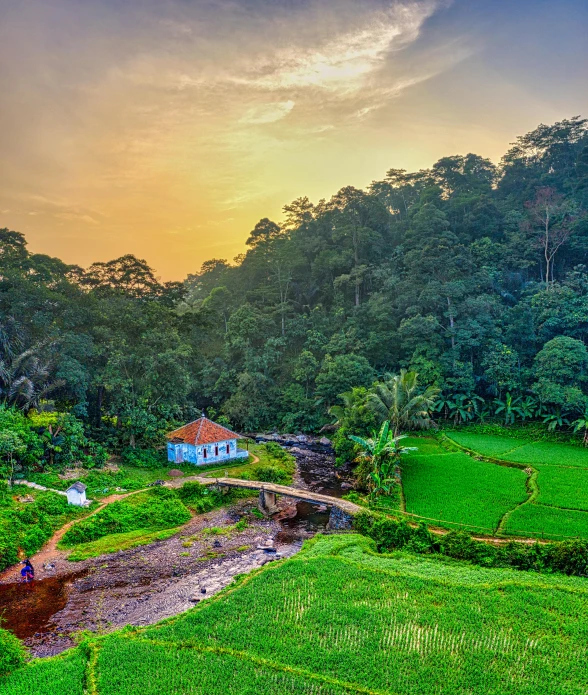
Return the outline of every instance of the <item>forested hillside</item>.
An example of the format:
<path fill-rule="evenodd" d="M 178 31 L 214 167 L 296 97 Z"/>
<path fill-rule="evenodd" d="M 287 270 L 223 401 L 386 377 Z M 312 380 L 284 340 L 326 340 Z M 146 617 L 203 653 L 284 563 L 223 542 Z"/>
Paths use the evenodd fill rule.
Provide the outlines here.
<path fill-rule="evenodd" d="M 343 393 L 403 367 L 418 371 L 420 384 L 438 384 L 442 399 L 473 406 L 487 400 L 533 396 L 560 418 L 584 412 L 588 378 L 588 120 L 575 117 L 518 137 L 498 166 L 476 154 L 445 156 L 429 169 L 412 173 L 394 168 L 364 191 L 346 186 L 327 200 L 313 202 L 304 197 L 285 205 L 282 223 L 263 218 L 247 236 L 248 251 L 234 260 L 210 260 L 183 282 L 161 283 L 147 263 L 130 255 L 83 269 L 28 250 L 22 233 L 0 229 L 0 400 L 26 411 L 43 399 L 52 399 L 60 411 L 72 410 L 97 437 L 122 446 L 151 446 L 171 420 L 186 420 L 205 408 L 212 417 L 223 415 L 237 428 L 315 431 L 334 420 L 327 412 Z"/>

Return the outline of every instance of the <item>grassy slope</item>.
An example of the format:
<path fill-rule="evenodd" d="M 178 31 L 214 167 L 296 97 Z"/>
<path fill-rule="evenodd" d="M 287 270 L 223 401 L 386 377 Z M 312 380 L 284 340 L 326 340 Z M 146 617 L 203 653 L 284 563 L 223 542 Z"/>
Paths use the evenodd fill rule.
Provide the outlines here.
<path fill-rule="evenodd" d="M 410 438 L 402 442 L 409 446 L 418 446 L 418 451 L 407 455 L 403 460 L 403 485 L 407 512 L 430 519 L 459 524 L 471 528 L 494 530 L 504 514 L 528 498 L 525 486 L 526 475 L 523 471 L 476 460 L 463 453 L 449 453 L 434 440 L 426 438 Z"/>
<path fill-rule="evenodd" d="M 152 543 L 158 540 L 162 540 L 170 537 L 181 530 L 181 526 L 167 529 L 152 531 L 153 530 L 140 529 L 122 533 L 110 534 L 98 540 L 74 546 L 72 551 L 67 558 L 69 561 L 76 562 L 85 560 L 89 558 L 120 551 Z"/>
<path fill-rule="evenodd" d="M 556 538 L 577 536 L 588 537 L 588 450 L 572 445 L 547 442 L 528 442 L 503 436 L 487 435 L 465 432 L 451 432 L 449 437 L 459 444 L 481 455 L 533 466 L 538 472 L 537 483 L 540 491 L 535 501 L 524 505 L 514 511 L 507 521 L 505 532 L 519 535 L 542 536 L 549 538 Z"/>
<path fill-rule="evenodd" d="M 95 677 L 98 695 L 156 695 L 183 695 L 187 693 L 280 695 L 292 692 L 319 695 L 370 693 L 402 695 L 579 695 L 588 689 L 588 673 L 586 669 L 588 622 L 583 619 L 588 598 L 588 580 L 477 567 L 436 558 L 426 558 L 400 553 L 384 556 L 375 554 L 365 537 L 346 535 L 315 539 L 295 558 L 266 567 L 246 578 L 238 585 L 186 613 L 155 626 L 120 632 L 96 640 L 97 656 L 88 673 L 90 683 Z M 57 683 L 62 672 L 80 651 L 75 649 L 69 657 L 44 661 L 42 667 L 27 666 L 0 683 L 0 693 L 33 692 L 43 695 L 78 694 L 79 686 L 38 688 L 39 674 L 50 670 Z"/>

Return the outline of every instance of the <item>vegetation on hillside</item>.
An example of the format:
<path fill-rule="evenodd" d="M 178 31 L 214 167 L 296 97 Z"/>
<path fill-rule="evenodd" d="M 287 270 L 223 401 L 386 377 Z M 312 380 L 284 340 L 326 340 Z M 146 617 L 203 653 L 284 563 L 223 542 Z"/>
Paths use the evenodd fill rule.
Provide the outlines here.
<path fill-rule="evenodd" d="M 393 168 L 363 191 L 347 186 L 328 199 L 313 203 L 304 197 L 285 205 L 283 223 L 262 219 L 249 234 L 247 252 L 231 262 L 213 258 L 183 282 L 161 283 L 147 263 L 130 255 L 81 269 L 45 255 L 30 253 L 20 232 L 0 230 L 0 401 L 26 413 L 50 398 L 60 410 L 80 419 L 89 440 L 115 452 L 153 447 L 173 424 L 193 418 L 202 408 L 242 430 L 270 429 L 313 431 L 330 422 L 328 407 L 341 403 L 341 394 L 371 386 L 403 368 L 419 372 L 421 387 L 439 389 L 438 414 L 457 422 L 496 414 L 506 423 L 535 416 L 558 428 L 585 419 L 588 366 L 586 310 L 588 306 L 588 121 L 577 116 L 518 137 L 498 166 L 475 154 L 446 156 L 425 170 L 410 172 Z M 57 440 L 44 449 L 46 460 L 59 462 L 62 431 L 44 434 Z M 9 445 L 19 465 L 26 455 Z"/>

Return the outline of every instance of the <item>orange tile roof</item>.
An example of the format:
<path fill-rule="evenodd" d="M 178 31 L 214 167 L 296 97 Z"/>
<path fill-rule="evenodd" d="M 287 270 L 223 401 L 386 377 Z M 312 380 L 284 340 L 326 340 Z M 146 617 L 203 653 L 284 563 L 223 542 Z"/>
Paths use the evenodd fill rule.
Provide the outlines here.
<path fill-rule="evenodd" d="M 215 443 L 221 441 L 238 438 L 239 435 L 224 427 L 204 417 L 202 417 L 197 420 L 186 425 L 168 434 L 167 438 L 172 441 L 178 441 L 189 444 L 196 445 Z"/>

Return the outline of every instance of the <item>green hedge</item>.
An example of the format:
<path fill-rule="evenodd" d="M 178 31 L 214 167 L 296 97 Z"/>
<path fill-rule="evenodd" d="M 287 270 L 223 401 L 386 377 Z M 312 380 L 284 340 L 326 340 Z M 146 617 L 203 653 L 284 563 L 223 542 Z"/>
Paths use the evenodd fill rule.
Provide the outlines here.
<path fill-rule="evenodd" d="M 354 530 L 374 540 L 380 553 L 400 549 L 408 550 L 419 553 L 435 553 L 487 567 L 511 567 L 516 569 L 543 572 L 556 572 L 576 576 L 588 577 L 588 541 L 574 540 L 544 544 L 537 543 L 529 544 L 513 541 L 499 545 L 474 540 L 467 532 L 452 531 L 442 536 L 433 536 L 424 523 L 414 528 L 405 521 L 398 521 L 382 514 L 374 513 L 366 510 L 359 513 L 354 520 Z"/>

